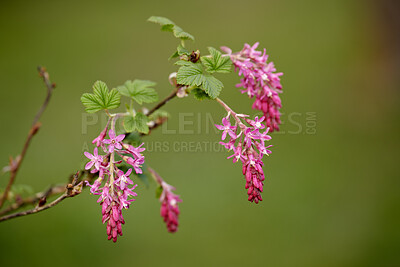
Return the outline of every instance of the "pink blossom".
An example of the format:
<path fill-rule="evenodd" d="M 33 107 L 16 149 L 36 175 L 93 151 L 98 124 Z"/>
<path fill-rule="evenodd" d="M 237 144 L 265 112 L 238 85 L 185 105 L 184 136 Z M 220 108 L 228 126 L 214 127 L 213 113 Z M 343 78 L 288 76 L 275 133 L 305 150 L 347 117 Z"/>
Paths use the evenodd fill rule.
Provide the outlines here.
<path fill-rule="evenodd" d="M 100 134 L 99 136 L 95 138 L 92 142 L 92 144 L 96 144 L 97 147 L 99 147 L 102 143 L 106 135 L 108 127 L 108 123 L 107 125 L 104 129 Z"/>
<path fill-rule="evenodd" d="M 228 159 L 233 157 L 233 162 L 235 163 L 239 161 L 239 160 L 243 162 L 244 163 L 246 158 L 245 157 L 242 152 L 242 148 L 241 144 L 239 145 L 235 148 L 234 149 L 234 154 L 226 158 L 228 158 Z"/>
<path fill-rule="evenodd" d="M 179 210 L 178 203 L 182 201 L 179 196 L 171 192 L 176 189 L 164 181 L 159 174 L 149 167 L 148 170 L 162 189 L 162 192 L 160 196 L 159 201 L 161 202 L 161 206 L 160 213 L 163 219 L 166 224 L 168 231 L 172 233 L 176 232 L 178 230 L 179 220 L 178 222 L 180 212 Z"/>
<path fill-rule="evenodd" d="M 107 232 L 108 240 L 112 239 L 114 243 L 117 241 L 118 236 L 122 236 L 122 224 L 125 224 L 124 218 L 123 218 L 121 210 L 119 206 L 119 203 L 114 201 L 111 205 L 106 205 L 106 206 L 103 210 L 103 223 L 107 222 Z"/>
<path fill-rule="evenodd" d="M 268 57 L 264 48 L 263 52 L 255 50 L 259 44 L 258 42 L 252 46 L 245 44 L 243 49 L 237 53 L 233 53 L 228 47 L 221 47 L 222 50 L 228 53 L 239 75 L 243 77 L 237 87 L 243 87 L 242 93 L 246 94 L 251 98 L 255 97 L 256 98 L 252 108 L 260 110 L 264 113 L 265 118 L 264 122 L 270 129 L 272 133 L 275 130 L 279 130 L 279 124 L 281 124 L 279 109 L 282 107 L 279 95 L 282 91 L 282 86 L 280 82 L 280 77 L 284 73 L 277 73 L 273 63 L 271 62 L 267 63 Z"/>
<path fill-rule="evenodd" d="M 111 128 L 109 131 L 109 135 L 110 139 L 104 139 L 103 142 L 104 144 L 108 144 L 108 151 L 109 153 L 113 153 L 115 148 L 118 149 L 122 149 L 121 141 L 125 138 L 125 135 L 123 134 L 116 136 L 114 131 Z"/>
<path fill-rule="evenodd" d="M 129 185 L 133 184 L 133 182 L 129 177 L 132 171 L 131 167 L 126 173 L 120 170 L 117 171 L 117 176 L 119 177 L 116 181 L 115 179 L 115 184 L 122 190 L 123 190 Z"/>
<path fill-rule="evenodd" d="M 224 146 L 228 151 L 234 149 L 235 147 L 234 145 L 236 141 L 237 140 L 233 138 L 232 137 L 228 143 L 220 142 L 218 143 Z"/>
<path fill-rule="evenodd" d="M 252 202 L 254 201 L 257 205 L 259 201 L 262 201 L 262 197 L 261 194 L 263 190 L 263 182 L 265 178 L 262 168 L 263 163 L 258 158 L 254 158 L 252 154 L 248 154 L 247 162 L 243 164 L 243 173 L 246 179 L 246 184 L 245 188 L 249 190 L 247 192 L 248 196 L 248 200 Z"/>
<path fill-rule="evenodd" d="M 176 195 L 171 191 L 176 189 L 164 182 L 162 182 L 162 185 L 163 191 L 160 197 L 161 207 L 160 213 L 164 220 L 166 224 L 168 231 L 172 233 L 177 231 L 178 227 L 179 224 L 178 219 L 180 213 L 178 205 L 179 202 L 182 202 L 178 195 Z"/>
<path fill-rule="evenodd" d="M 118 169 L 118 165 L 122 163 L 122 160 L 115 160 L 116 153 L 126 161 L 132 164 L 136 173 L 142 173 L 141 166 L 144 162 L 144 157 L 141 153 L 146 149 L 141 146 L 137 147 L 121 143 L 126 135 L 121 135 L 115 136 L 114 126 L 115 120 L 111 120 L 112 125 L 108 133 L 110 139 L 104 139 L 108 125 L 93 142 L 98 146 L 101 145 L 103 149 L 107 154 L 103 156 L 98 155 L 98 148 L 96 147 L 93 155 L 87 152 L 85 154 L 91 161 L 86 164 L 86 169 L 94 168 L 90 171 L 93 173 L 98 172 L 99 178 L 91 185 L 87 181 L 86 184 L 91 188 L 90 192 L 99 196 L 97 201 L 102 207 L 102 222 L 107 224 L 107 234 L 109 240 L 117 241 L 118 236 L 122 236 L 122 226 L 125 222 L 122 215 L 122 209 L 127 209 L 135 199 L 131 198 L 138 195 L 134 190 L 137 186 L 129 176 L 132 172 L 131 168 L 125 173 Z M 134 158 L 122 155 L 123 154 L 130 154 Z M 100 187 L 104 179 L 105 183 L 103 187 Z"/>
<path fill-rule="evenodd" d="M 230 129 L 228 125 L 224 124 L 224 126 L 216 125 L 219 130 L 224 130 L 223 134 L 231 130 L 236 138 L 231 138 L 228 143 L 219 142 L 229 150 L 233 149 L 234 153 L 227 158 L 233 158 L 233 163 L 240 161 L 242 162 L 243 174 L 246 180 L 246 187 L 249 201 L 257 203 L 262 200 L 261 193 L 263 190 L 264 173 L 262 168 L 263 164 L 262 159 L 263 155 L 268 155 L 272 152 L 268 149 L 271 145 L 265 147 L 265 141 L 268 141 L 272 138 L 268 135 L 269 127 L 263 132 L 259 132 L 264 128 L 261 124 L 265 117 L 259 118 L 257 117 L 253 120 L 247 118 L 247 115 L 237 114 L 230 109 L 226 104 L 221 101 L 223 107 L 228 111 L 228 117 L 224 118 L 228 121 L 230 116 L 234 118 L 238 126 L 234 129 Z M 248 124 L 249 126 L 245 125 L 242 120 Z M 238 142 L 237 146 L 234 145 Z"/>
<path fill-rule="evenodd" d="M 90 192 L 93 194 L 97 194 L 95 195 L 101 194 L 96 191 L 99 191 L 99 187 L 101 186 L 101 178 L 97 179 L 96 179 L 94 183 L 92 184 L 94 185 L 89 185 L 91 184 L 87 181 L 84 182 L 87 184 L 85 185 L 90 187 Z"/>
<path fill-rule="evenodd" d="M 256 129 L 264 129 L 265 127 L 266 126 L 261 123 L 263 122 L 265 118 L 264 116 L 259 119 L 258 120 L 258 116 L 256 116 L 254 120 L 255 121 L 249 120 L 250 121 L 250 125 L 254 127 Z"/>
<path fill-rule="evenodd" d="M 121 204 L 121 209 L 128 209 L 131 203 L 132 202 L 136 200 L 134 199 L 129 199 L 130 196 L 134 197 L 137 196 L 137 193 L 133 191 L 137 186 L 137 184 L 136 184 L 130 188 L 130 189 L 126 187 L 126 189 L 122 192 L 124 193 L 119 196 L 119 201 Z"/>
<path fill-rule="evenodd" d="M 143 143 L 137 147 L 135 147 L 131 145 L 124 144 L 123 147 L 127 150 L 122 152 L 124 153 L 127 154 L 130 154 L 136 158 L 140 158 L 143 157 L 141 153 L 146 150 L 145 149 L 144 147 L 141 147 L 145 144 Z"/>
<path fill-rule="evenodd" d="M 137 159 L 132 159 L 134 158 L 124 156 L 123 158 L 126 162 L 132 166 L 137 174 L 141 174 L 142 172 L 141 168 L 143 163 L 144 163 L 144 158 L 143 156 Z"/>
<path fill-rule="evenodd" d="M 102 156 L 100 155 L 98 155 L 98 151 L 97 146 L 95 149 L 94 147 L 94 151 L 93 155 L 88 152 L 84 152 L 84 155 L 91 160 L 85 165 L 85 169 L 87 170 L 91 168 L 94 164 L 96 170 L 100 170 L 100 166 L 103 160 Z"/>
<path fill-rule="evenodd" d="M 227 132 L 232 138 L 236 139 L 237 137 L 235 133 L 233 132 L 236 130 L 236 126 L 232 126 L 230 122 L 227 118 L 224 117 L 222 120 L 222 124 L 224 125 L 217 125 L 217 124 L 214 126 L 220 130 L 223 130 L 222 137 L 221 139 L 223 140 L 226 138 Z"/>

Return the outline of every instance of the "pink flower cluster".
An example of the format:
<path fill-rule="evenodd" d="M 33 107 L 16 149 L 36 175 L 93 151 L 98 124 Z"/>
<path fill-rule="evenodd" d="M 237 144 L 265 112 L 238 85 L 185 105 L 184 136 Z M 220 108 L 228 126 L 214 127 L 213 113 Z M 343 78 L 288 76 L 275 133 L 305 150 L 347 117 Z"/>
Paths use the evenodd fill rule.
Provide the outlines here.
<path fill-rule="evenodd" d="M 164 181 L 159 174 L 152 169 L 148 168 L 149 171 L 152 175 L 157 183 L 158 183 L 162 190 L 159 200 L 161 204 L 161 208 L 160 212 L 163 219 L 166 224 L 168 231 L 172 233 L 177 232 L 179 223 L 178 218 L 180 213 L 178 203 L 182 201 L 179 196 L 171 192 L 176 189 Z"/>
<path fill-rule="evenodd" d="M 273 62 L 267 63 L 268 55 L 267 56 L 265 48 L 263 52 L 259 51 L 255 51 L 259 44 L 258 42 L 252 46 L 245 44 L 243 49 L 239 52 L 233 54 L 231 49 L 227 47 L 221 47 L 221 49 L 229 55 L 239 75 L 243 77 L 237 87 L 243 87 L 242 93 L 246 93 L 251 98 L 256 97 L 252 107 L 262 111 L 266 119 L 265 122 L 266 126 L 269 127 L 270 131 L 279 130 L 279 124 L 281 124 L 279 108 L 281 108 L 281 100 L 278 93 L 282 93 L 282 88 L 279 77 L 284 74 L 280 72 L 277 74 Z"/>
<path fill-rule="evenodd" d="M 237 114 L 232 111 L 229 111 L 227 116 L 222 119 L 222 125 L 215 125 L 218 129 L 223 131 L 222 136 L 222 140 L 226 140 L 227 134 L 231 137 L 227 143 L 220 142 L 225 148 L 234 152 L 235 153 L 227 158 L 233 158 L 233 162 L 241 161 L 242 165 L 243 175 L 245 176 L 246 182 L 245 188 L 249 190 L 247 192 L 249 201 L 257 203 L 262 200 L 261 193 L 262 192 L 265 178 L 264 173 L 262 168 L 263 164 L 262 159 L 264 155 L 268 155 L 272 152 L 268 149 L 271 145 L 265 147 L 265 141 L 272 139 L 268 134 L 268 128 L 262 132 L 265 127 L 262 123 L 265 118 L 263 117 L 259 119 L 257 116 L 254 120 L 247 119 L 248 115 Z M 231 115 L 235 121 L 235 125 L 231 125 Z M 242 121 L 243 119 L 248 125 L 247 127 Z"/>
<path fill-rule="evenodd" d="M 178 218 L 180 211 L 179 212 L 178 202 L 182 202 L 178 195 L 175 194 L 171 191 L 176 189 L 172 186 L 163 181 L 161 185 L 163 190 L 159 200 L 160 200 L 161 204 L 161 208 L 160 212 L 166 224 L 168 231 L 172 233 L 177 231 L 179 223 Z"/>
<path fill-rule="evenodd" d="M 108 124 L 96 139 L 91 142 L 97 146 L 92 154 L 88 152 L 84 152 L 85 156 L 91 160 L 86 164 L 85 169 L 92 169 L 91 172 L 99 174 L 99 178 L 91 185 L 86 182 L 90 188 L 90 192 L 95 195 L 99 195 L 98 203 L 102 205 L 102 220 L 103 224 L 107 222 L 107 231 L 108 239 L 116 242 L 118 236 L 122 236 L 122 230 L 121 225 L 125 223 L 122 213 L 122 209 L 127 209 L 134 200 L 132 197 L 138 196 L 133 190 L 137 187 L 129 177 L 132 172 L 132 167 L 125 173 L 116 166 L 123 160 L 115 161 L 115 154 L 117 154 L 125 161 L 132 166 L 136 173 L 142 173 L 141 166 L 144 162 L 144 157 L 141 153 L 146 149 L 141 147 L 143 144 L 138 147 L 134 147 L 122 142 L 126 135 L 120 135 L 116 136 L 114 130 L 110 129 L 108 132 L 109 139 L 105 139 L 107 131 Z M 103 155 L 99 155 L 98 150 L 98 146 L 107 154 Z M 104 181 L 104 187 L 101 186 Z"/>

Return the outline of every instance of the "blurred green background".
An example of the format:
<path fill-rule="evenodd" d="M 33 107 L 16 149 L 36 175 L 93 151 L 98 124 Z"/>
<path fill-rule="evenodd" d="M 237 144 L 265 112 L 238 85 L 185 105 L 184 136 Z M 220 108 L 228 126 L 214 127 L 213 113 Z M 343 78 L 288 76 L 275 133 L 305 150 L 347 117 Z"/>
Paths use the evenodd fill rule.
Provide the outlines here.
<path fill-rule="evenodd" d="M 180 228 L 176 234 L 168 234 L 159 214 L 159 203 L 155 198 L 154 183 L 148 188 L 139 181 L 137 202 L 124 214 L 127 223 L 123 228 L 124 236 L 115 244 L 106 240 L 105 226 L 101 224 L 101 208 L 87 191 L 45 212 L 0 223 L 0 266 L 158 266 L 400 266 L 399 195 L 398 153 L 399 147 L 399 57 L 398 5 L 396 1 L 271 1 L 267 0 L 229 1 L 2 1 L 0 8 L 0 93 L 1 105 L 0 164 L 6 166 L 10 155 L 16 156 L 20 152 L 32 120 L 45 96 L 45 89 L 36 71 L 37 64 L 46 66 L 53 81 L 58 85 L 48 108 L 41 119 L 43 126 L 33 141 L 15 183 L 31 185 L 35 192 L 45 190 L 49 184 L 64 183 L 70 174 L 81 168 L 82 151 L 101 129 L 101 123 L 87 126 L 84 120 L 84 109 L 79 100 L 82 93 L 89 92 L 94 81 L 101 79 L 111 87 L 122 84 L 125 80 L 138 78 L 156 81 L 161 98 L 169 94 L 168 74 L 177 69 L 167 60 L 179 42 L 170 34 L 159 31 L 159 26 L 145 21 L 151 15 L 166 16 L 197 38 L 195 43 L 188 42 L 188 48 L 206 51 L 207 46 L 229 46 L 235 51 L 240 50 L 245 42 L 252 44 L 257 41 L 265 48 L 279 71 L 283 72 L 283 125 L 280 132 L 272 134 L 273 154 L 264 162 L 267 179 L 262 202 L 257 205 L 247 202 L 241 168 L 225 158 L 230 154 L 222 150 L 182 151 L 181 145 L 191 141 L 212 144 L 219 141 L 220 136 L 206 119 L 210 114 L 217 123 L 225 113 L 214 101 L 198 102 L 191 97 L 173 100 L 164 108 L 172 114 L 167 129 L 177 130 L 177 135 L 167 134 L 159 129 L 146 138 L 150 150 L 145 154 L 147 162 L 175 187 L 184 201 L 181 205 Z M 238 112 L 256 114 L 251 108 L 251 102 L 233 86 L 239 81 L 237 74 L 220 76 L 225 85 L 221 97 Z M 179 114 L 188 113 L 184 119 L 194 124 L 184 126 L 194 134 L 179 133 Z M 150 147 L 159 141 L 166 142 L 168 152 Z M 8 173 L 0 176 L 0 187 L 4 187 L 8 179 Z"/>

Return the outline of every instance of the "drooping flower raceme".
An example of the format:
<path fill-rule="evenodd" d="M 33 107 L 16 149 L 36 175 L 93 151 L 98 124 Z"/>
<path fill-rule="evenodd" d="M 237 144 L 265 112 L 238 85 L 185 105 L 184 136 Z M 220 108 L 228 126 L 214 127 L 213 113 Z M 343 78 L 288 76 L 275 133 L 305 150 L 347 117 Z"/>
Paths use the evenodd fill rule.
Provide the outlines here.
<path fill-rule="evenodd" d="M 279 130 L 279 124 L 281 123 L 279 110 L 281 107 L 281 100 L 278 93 L 282 93 L 282 88 L 279 77 L 284 74 L 280 72 L 277 74 L 273 62 L 267 63 L 268 56 L 265 49 L 263 52 L 255 50 L 259 44 L 258 42 L 252 46 L 245 44 L 243 50 L 233 54 L 231 49 L 227 47 L 221 47 L 221 49 L 229 55 L 239 75 L 243 77 L 237 87 L 243 87 L 242 94 L 246 93 L 251 98 L 256 97 L 252 107 L 263 112 L 265 119 L 265 123 L 272 133 L 275 130 Z"/>
<path fill-rule="evenodd" d="M 237 114 L 219 99 L 216 100 L 228 111 L 228 115 L 222 119 L 222 125 L 215 125 L 218 129 L 223 131 L 222 140 L 226 139 L 228 133 L 230 137 L 229 142 L 219 142 L 227 149 L 233 151 L 233 154 L 227 158 L 233 158 L 233 162 L 238 162 L 239 160 L 242 164 L 243 175 L 245 176 L 246 182 L 245 188 L 249 190 L 247 192 L 249 201 L 257 203 L 262 200 L 261 192 L 263 192 L 263 188 L 265 177 L 262 167 L 263 167 L 262 159 L 264 155 L 268 155 L 272 152 L 269 149 L 271 145 L 266 146 L 264 141 L 268 141 L 272 138 L 268 135 L 269 127 L 264 130 L 265 126 L 260 123 L 264 121 L 264 117 L 260 118 L 257 117 L 253 120 L 249 119 L 247 115 Z M 235 123 L 231 126 L 231 119 L 233 119 Z"/>
<path fill-rule="evenodd" d="M 107 234 L 109 240 L 117 241 L 118 236 L 122 236 L 122 226 L 125 222 L 121 210 L 129 208 L 130 204 L 134 201 L 133 197 L 137 196 L 136 192 L 132 191 L 138 186 L 131 180 L 130 176 L 132 172 L 132 167 L 125 172 L 118 168 L 118 164 L 122 163 L 122 160 L 115 161 L 116 154 L 133 167 L 133 170 L 137 173 L 142 173 L 141 166 L 144 162 L 144 157 L 141 153 L 146 149 L 141 146 L 137 147 L 123 143 L 125 135 L 116 135 L 114 129 L 108 129 L 108 124 L 98 137 L 93 140 L 93 144 L 96 144 L 93 154 L 85 151 L 84 155 L 91 160 L 86 164 L 85 169 L 91 169 L 92 174 L 98 172 L 99 176 L 92 185 L 87 182 L 85 183 L 91 188 L 90 192 L 95 195 L 100 195 L 97 201 L 102 207 L 102 222 L 107 224 Z M 107 154 L 103 155 L 99 155 L 98 148 L 100 148 Z M 109 139 L 105 139 L 107 136 L 107 129 Z"/>
<path fill-rule="evenodd" d="M 161 214 L 169 232 L 173 233 L 177 231 L 179 223 L 178 218 L 180 213 L 178 203 L 182 201 L 179 196 L 171 192 L 176 189 L 164 181 L 159 174 L 152 169 L 148 168 L 149 172 L 151 173 L 155 180 L 159 185 L 162 192 L 161 193 L 159 199 L 161 206 L 160 214 Z"/>

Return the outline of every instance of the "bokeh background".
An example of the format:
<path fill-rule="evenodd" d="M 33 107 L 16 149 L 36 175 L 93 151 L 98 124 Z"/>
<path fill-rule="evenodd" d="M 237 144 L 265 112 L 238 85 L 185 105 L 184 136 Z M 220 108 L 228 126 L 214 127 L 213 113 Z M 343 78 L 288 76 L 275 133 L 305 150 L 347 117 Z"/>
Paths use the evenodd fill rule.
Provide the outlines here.
<path fill-rule="evenodd" d="M 79 100 L 82 93 L 89 92 L 94 81 L 101 79 L 112 88 L 134 78 L 157 81 L 159 95 L 163 97 L 169 94 L 168 74 L 177 69 L 167 60 L 179 42 L 170 34 L 160 31 L 158 26 L 145 21 L 151 14 L 168 17 L 197 38 L 195 43 L 188 43 L 189 48 L 205 51 L 207 46 L 218 47 L 225 44 L 238 52 L 245 43 L 260 42 L 260 48 L 265 47 L 279 70 L 283 72 L 283 122 L 281 132 L 272 134 L 273 154 L 264 162 L 267 179 L 262 203 L 257 205 L 248 202 L 240 167 L 225 158 L 230 154 L 220 149 L 194 151 L 181 149 L 188 142 L 215 144 L 221 136 L 214 131 L 208 116 L 218 123 L 224 114 L 222 108 L 212 101 L 199 102 L 191 97 L 171 100 L 165 108 L 172 115 L 167 129 L 176 130 L 177 134 L 166 134 L 160 128 L 145 139 L 149 146 L 145 160 L 173 185 L 184 201 L 181 205 L 180 229 L 176 234 L 168 234 L 160 216 L 153 182 L 148 188 L 139 181 L 137 202 L 124 214 L 127 223 L 123 228 L 124 236 L 115 244 L 106 240 L 105 226 L 101 224 L 101 212 L 94 196 L 84 193 L 42 213 L 0 223 L 0 266 L 9 266 L 275 266 L 399 266 L 400 235 L 399 226 L 399 94 L 399 5 L 397 1 L 319 1 L 315 0 L 291 1 L 248 0 L 244 1 L 17 1 L 1 1 L 0 8 L 0 122 L 0 163 L 5 167 L 9 156 L 20 152 L 34 115 L 45 97 L 45 88 L 36 71 L 37 64 L 46 66 L 53 81 L 58 85 L 48 108 L 41 119 L 43 126 L 33 141 L 15 183 L 30 185 L 34 192 L 45 190 L 49 184 L 65 183 L 69 175 L 80 168 L 83 160 L 82 151 L 101 129 L 101 120 L 97 124 L 85 123 L 84 110 Z M 254 114 L 250 101 L 233 86 L 240 80 L 236 74 L 220 76 L 225 85 L 221 97 L 239 112 Z M 180 132 L 179 115 L 185 113 L 186 127 L 192 134 Z M 163 142 L 169 149 L 150 149 L 156 142 Z M 4 187 L 8 179 L 8 173 L 0 176 L 0 187 Z"/>

